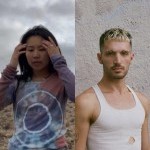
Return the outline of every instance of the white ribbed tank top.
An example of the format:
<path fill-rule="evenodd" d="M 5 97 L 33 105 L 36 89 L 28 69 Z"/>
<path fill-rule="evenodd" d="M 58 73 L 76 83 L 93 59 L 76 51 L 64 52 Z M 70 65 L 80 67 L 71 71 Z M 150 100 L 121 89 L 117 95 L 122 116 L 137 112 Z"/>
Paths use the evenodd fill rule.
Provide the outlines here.
<path fill-rule="evenodd" d="M 87 146 L 88 150 L 141 150 L 141 131 L 142 125 L 144 121 L 145 115 L 145 111 L 140 101 L 133 90 L 128 86 L 127 86 L 133 95 L 135 102 L 135 106 L 133 107 L 134 108 L 122 110 L 114 108 L 108 104 L 98 85 L 94 85 L 93 88 L 100 104 L 100 114 L 97 119 L 90 127 L 89 133 L 88 136 Z"/>

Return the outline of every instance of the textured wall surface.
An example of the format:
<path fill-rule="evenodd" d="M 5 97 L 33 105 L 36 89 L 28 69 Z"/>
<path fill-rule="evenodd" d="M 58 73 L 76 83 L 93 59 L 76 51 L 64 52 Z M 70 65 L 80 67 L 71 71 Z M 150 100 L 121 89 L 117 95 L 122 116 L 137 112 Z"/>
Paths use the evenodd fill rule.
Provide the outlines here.
<path fill-rule="evenodd" d="M 97 56 L 97 52 L 99 52 L 99 38 L 102 33 L 106 30 L 113 27 L 119 27 L 123 28 L 131 33 L 133 37 L 133 49 L 135 56 L 130 68 L 129 72 L 126 78 L 127 84 L 133 87 L 137 90 L 142 92 L 149 97 L 150 95 L 150 1 L 148 0 L 76 0 L 76 95 L 77 95 L 100 80 L 102 76 L 102 66 L 98 63 Z"/>

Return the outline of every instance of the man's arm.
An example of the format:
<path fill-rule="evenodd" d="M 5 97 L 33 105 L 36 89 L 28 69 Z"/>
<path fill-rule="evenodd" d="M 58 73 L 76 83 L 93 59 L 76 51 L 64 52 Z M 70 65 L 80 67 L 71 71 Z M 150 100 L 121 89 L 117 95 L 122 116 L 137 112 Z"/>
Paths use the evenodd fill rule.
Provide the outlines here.
<path fill-rule="evenodd" d="M 90 93 L 86 93 L 86 92 L 82 94 L 76 98 L 75 103 L 75 125 L 76 131 L 75 129 L 76 133 L 75 132 L 76 136 L 75 150 L 85 150 L 87 149 L 86 146 L 88 134 L 90 126 L 90 120 L 92 116 L 93 110 L 93 108 L 92 97 Z"/>
<path fill-rule="evenodd" d="M 142 150 L 150 150 L 149 140 L 148 129 L 148 116 L 146 116 L 144 123 L 142 127 Z"/>
<path fill-rule="evenodd" d="M 143 94 L 139 93 L 138 92 L 138 96 L 145 110 L 145 118 L 144 122 L 142 126 L 142 134 L 141 132 L 142 136 L 141 138 L 142 142 L 141 145 L 142 143 L 142 149 L 140 150 L 150 150 L 149 135 L 148 126 L 148 122 L 149 110 L 150 102 Z"/>

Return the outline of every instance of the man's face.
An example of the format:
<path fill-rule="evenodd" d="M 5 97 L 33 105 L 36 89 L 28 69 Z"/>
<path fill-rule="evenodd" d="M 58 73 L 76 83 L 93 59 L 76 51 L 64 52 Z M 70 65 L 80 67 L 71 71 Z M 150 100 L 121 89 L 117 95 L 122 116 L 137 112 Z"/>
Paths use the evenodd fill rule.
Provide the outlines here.
<path fill-rule="evenodd" d="M 133 52 L 132 54 L 130 43 L 125 41 L 118 41 L 112 40 L 110 41 L 106 41 L 105 43 L 101 54 L 99 54 L 99 57 L 98 57 L 101 64 L 103 64 L 104 74 L 104 76 L 106 76 L 111 79 L 123 79 L 126 75 L 128 71 L 130 63 L 134 56 Z"/>

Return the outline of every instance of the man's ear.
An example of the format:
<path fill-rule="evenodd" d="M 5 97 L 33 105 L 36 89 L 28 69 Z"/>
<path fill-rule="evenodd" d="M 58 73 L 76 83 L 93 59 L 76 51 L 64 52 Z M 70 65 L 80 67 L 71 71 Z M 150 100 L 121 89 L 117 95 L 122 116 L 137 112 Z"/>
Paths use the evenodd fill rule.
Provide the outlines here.
<path fill-rule="evenodd" d="M 97 53 L 97 57 L 100 64 L 104 63 L 102 61 L 102 57 L 101 53 Z"/>
<path fill-rule="evenodd" d="M 132 61 L 134 57 L 134 53 L 132 51 L 131 55 L 131 59 Z"/>

